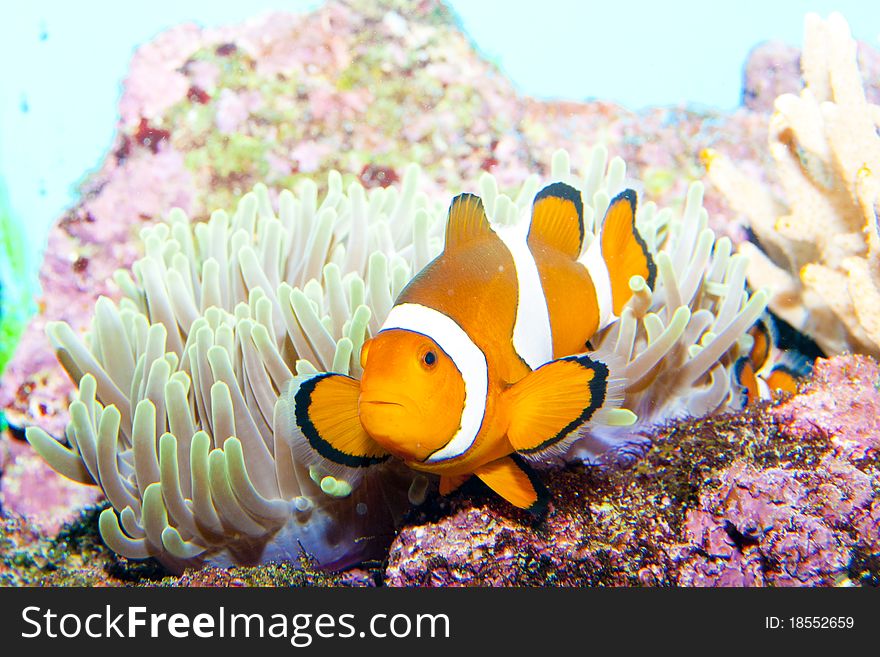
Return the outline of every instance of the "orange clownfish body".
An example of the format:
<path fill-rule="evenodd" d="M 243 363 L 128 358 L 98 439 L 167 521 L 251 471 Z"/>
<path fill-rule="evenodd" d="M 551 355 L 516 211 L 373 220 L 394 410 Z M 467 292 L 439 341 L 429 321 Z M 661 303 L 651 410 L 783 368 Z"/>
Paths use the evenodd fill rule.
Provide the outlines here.
<path fill-rule="evenodd" d="M 733 365 L 732 407 L 741 409 L 762 399 L 771 399 L 776 392 L 791 394 L 796 394 L 798 380 L 808 376 L 812 370 L 812 360 L 806 355 L 794 349 L 781 349 L 776 324 L 779 320 L 769 312 L 765 312 L 750 329 L 749 333 L 753 338 L 753 345 L 749 353 L 739 358 Z"/>
<path fill-rule="evenodd" d="M 396 455 L 413 469 L 441 475 L 440 493 L 448 493 L 474 474 L 516 507 L 538 511 L 546 502 L 544 490 L 520 457 L 535 458 L 564 449 L 578 433 L 614 391 L 607 364 L 585 354 L 590 337 L 617 317 L 631 294 L 629 278 L 640 274 L 652 287 L 656 270 L 646 247 L 635 227 L 635 193 L 628 189 L 611 201 L 600 234 L 581 257 L 584 232 L 581 193 L 564 183 L 551 184 L 535 196 L 530 225 L 491 227 L 479 197 L 462 193 L 450 205 L 444 250 L 404 288 L 377 335 L 365 343 L 360 356 L 364 372 L 360 381 L 340 374 L 320 374 L 291 387 L 297 428 L 313 450 L 331 464 L 360 469 Z"/>

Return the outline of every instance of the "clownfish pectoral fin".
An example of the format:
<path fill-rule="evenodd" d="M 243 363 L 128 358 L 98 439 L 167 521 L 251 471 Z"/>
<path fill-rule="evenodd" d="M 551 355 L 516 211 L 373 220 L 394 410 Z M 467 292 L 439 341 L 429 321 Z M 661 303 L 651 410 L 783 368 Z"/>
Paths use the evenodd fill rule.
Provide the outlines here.
<path fill-rule="evenodd" d="M 475 470 L 474 474 L 496 493 L 515 506 L 526 510 L 536 515 L 540 515 L 545 511 L 550 495 L 528 466 L 515 456 L 507 456 L 492 461 Z"/>
<path fill-rule="evenodd" d="M 461 193 L 452 200 L 449 209 L 445 237 L 445 251 L 452 252 L 464 245 L 491 236 L 492 232 L 481 198 L 473 194 L 467 193 Z"/>
<path fill-rule="evenodd" d="M 538 192 L 533 201 L 531 222 L 528 235 L 529 246 L 538 241 L 569 254 L 575 260 L 581 252 L 584 236 L 583 205 L 580 191 L 565 183 L 559 182 L 550 185 Z"/>
<path fill-rule="evenodd" d="M 656 276 L 656 266 L 646 244 L 640 235 L 635 225 L 636 207 L 636 192 L 628 188 L 612 200 L 605 215 L 601 231 L 601 253 L 607 268 L 610 280 L 614 315 L 619 316 L 625 304 L 633 294 L 628 283 L 633 276 L 640 275 L 645 279 L 649 287 L 653 289 Z"/>
<path fill-rule="evenodd" d="M 361 468 L 381 463 L 389 457 L 388 453 L 368 435 L 361 424 L 358 412 L 358 400 L 360 392 L 360 383 L 355 379 L 341 374 L 323 373 L 299 382 L 286 393 L 292 396 L 293 421 L 313 451 L 331 463 L 350 468 Z"/>
<path fill-rule="evenodd" d="M 587 422 L 604 403 L 608 389 L 609 369 L 605 364 L 586 355 L 564 357 L 546 364 L 530 373 L 504 393 L 510 396 L 510 424 L 507 437 L 515 451 L 527 457 L 541 456 L 565 449 L 570 441 L 578 435 L 577 429 Z"/>
<path fill-rule="evenodd" d="M 448 495 L 457 489 L 473 476 L 469 473 L 464 475 L 442 475 L 440 478 L 439 491 L 441 495 Z"/>

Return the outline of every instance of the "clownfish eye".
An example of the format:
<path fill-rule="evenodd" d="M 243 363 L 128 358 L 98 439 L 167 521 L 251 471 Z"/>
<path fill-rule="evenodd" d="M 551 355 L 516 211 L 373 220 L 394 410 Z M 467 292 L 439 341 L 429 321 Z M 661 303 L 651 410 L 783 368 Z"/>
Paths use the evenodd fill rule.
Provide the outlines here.
<path fill-rule="evenodd" d="M 427 367 L 433 367 L 437 360 L 437 357 L 434 351 L 429 350 L 424 353 L 422 360 Z"/>

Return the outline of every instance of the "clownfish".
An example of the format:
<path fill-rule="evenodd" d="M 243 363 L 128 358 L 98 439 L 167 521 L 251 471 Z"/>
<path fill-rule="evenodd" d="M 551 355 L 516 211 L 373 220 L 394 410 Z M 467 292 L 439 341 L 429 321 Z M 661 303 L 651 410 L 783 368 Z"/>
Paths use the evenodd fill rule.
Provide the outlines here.
<path fill-rule="evenodd" d="M 616 319 L 632 294 L 628 281 L 639 275 L 653 288 L 656 265 L 635 226 L 636 196 L 633 190 L 622 191 L 609 205 L 600 232 L 581 256 L 584 237 L 583 204 L 579 190 L 561 182 L 543 188 L 534 198 L 530 221 L 511 226 L 491 226 L 480 197 L 465 193 L 454 198 L 449 207 L 444 250 L 405 286 L 377 334 L 364 343 L 360 356 L 363 372 L 360 380 L 332 372 L 294 381 L 285 392 L 302 442 L 319 455 L 324 466 L 360 469 L 396 456 L 414 470 L 440 475 L 440 494 L 448 494 L 473 475 L 515 506 L 540 514 L 547 502 L 547 492 L 525 461 L 560 453 L 574 441 L 598 409 L 621 405 L 623 382 L 615 379 L 606 360 L 587 353 L 590 337 Z"/>
<path fill-rule="evenodd" d="M 812 360 L 809 356 L 816 348 L 802 337 L 797 338 L 806 351 L 802 352 L 794 344 L 790 349 L 783 348 L 777 325 L 782 321 L 767 310 L 749 330 L 753 343 L 749 353 L 738 358 L 733 366 L 732 407 L 741 409 L 761 399 L 770 399 L 775 392 L 796 394 L 798 380 L 809 375 L 812 370 Z"/>

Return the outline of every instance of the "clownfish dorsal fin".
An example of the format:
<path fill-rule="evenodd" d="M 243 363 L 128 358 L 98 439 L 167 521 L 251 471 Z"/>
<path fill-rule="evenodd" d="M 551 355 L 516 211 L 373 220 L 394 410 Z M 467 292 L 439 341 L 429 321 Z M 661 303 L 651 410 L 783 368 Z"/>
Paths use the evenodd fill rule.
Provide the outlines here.
<path fill-rule="evenodd" d="M 445 252 L 453 252 L 462 246 L 487 237 L 493 234 L 480 196 L 468 193 L 461 193 L 452 200 L 449 209 L 445 237 Z"/>
<path fill-rule="evenodd" d="M 504 393 L 508 396 L 511 418 L 507 436 L 515 451 L 527 457 L 532 457 L 564 449 L 578 434 L 578 429 L 591 418 L 594 412 L 604 404 L 608 389 L 609 369 L 605 364 L 586 355 L 578 355 L 552 361 L 531 372 Z"/>
<path fill-rule="evenodd" d="M 531 470 L 519 457 L 513 455 L 500 458 L 490 462 L 476 469 L 474 474 L 490 488 L 516 507 L 524 509 L 536 515 L 542 515 L 546 509 L 549 498 L 548 492 Z"/>
<path fill-rule="evenodd" d="M 307 379 L 291 392 L 293 397 L 294 421 L 311 448 L 327 461 L 350 468 L 361 468 L 381 463 L 388 458 L 389 454 L 368 435 L 361 424 L 358 412 L 358 401 L 360 393 L 360 383 L 355 379 L 341 374 L 323 373 Z"/>
<path fill-rule="evenodd" d="M 608 271 L 611 285 L 613 314 L 619 316 L 624 306 L 633 294 L 628 283 L 633 276 L 640 275 L 645 279 L 649 287 L 653 289 L 656 276 L 656 267 L 646 244 L 638 232 L 635 222 L 637 200 L 635 190 L 627 189 L 612 199 L 604 219 L 601 231 L 601 253 Z"/>
<path fill-rule="evenodd" d="M 576 259 L 580 253 L 584 238 L 583 205 L 580 191 L 565 183 L 557 182 L 544 188 L 536 194 L 533 202 L 531 222 L 527 241 L 531 247 L 537 240 L 561 251 Z"/>

